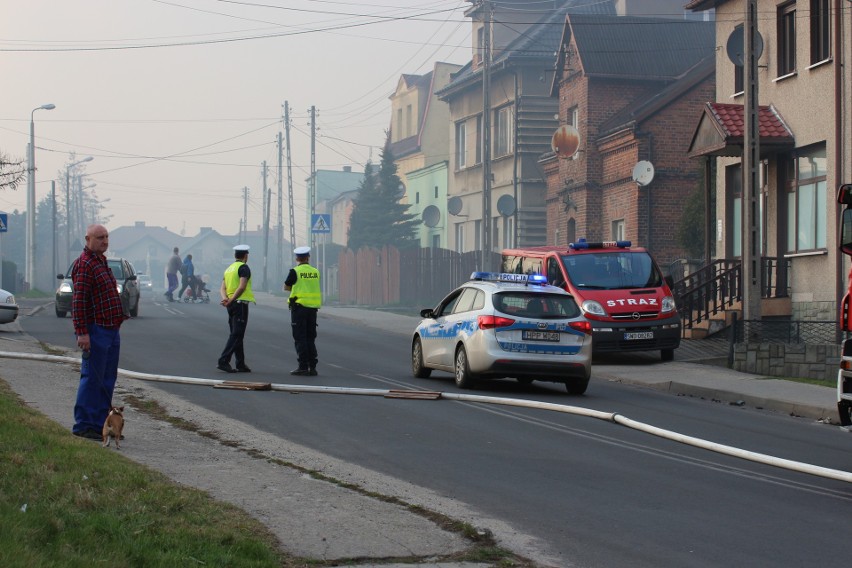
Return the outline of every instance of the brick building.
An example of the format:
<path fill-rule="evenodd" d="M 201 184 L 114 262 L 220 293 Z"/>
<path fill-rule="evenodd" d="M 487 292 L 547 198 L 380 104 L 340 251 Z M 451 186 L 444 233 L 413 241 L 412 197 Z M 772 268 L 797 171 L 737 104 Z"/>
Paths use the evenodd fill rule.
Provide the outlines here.
<path fill-rule="evenodd" d="M 570 14 L 566 17 L 551 94 L 559 99 L 559 123 L 573 125 L 580 133 L 579 151 L 570 158 L 561 158 L 551 151 L 540 159 L 547 181 L 546 201 L 548 242 L 562 247 L 582 236 L 590 240 L 626 239 L 649 249 L 662 266 L 685 255 L 676 240 L 685 200 L 694 192 L 702 190 L 702 163 L 686 157 L 696 120 L 715 91 L 715 36 L 713 23 L 678 20 L 585 14 Z M 634 180 L 633 172 L 639 162 L 652 164 L 653 176 L 645 186 Z"/>

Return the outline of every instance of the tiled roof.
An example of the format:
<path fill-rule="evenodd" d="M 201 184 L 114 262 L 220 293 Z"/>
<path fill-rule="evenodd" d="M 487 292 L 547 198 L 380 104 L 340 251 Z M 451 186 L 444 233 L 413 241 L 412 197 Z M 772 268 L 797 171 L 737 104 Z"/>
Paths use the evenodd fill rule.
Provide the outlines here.
<path fill-rule="evenodd" d="M 656 18 L 578 14 L 569 14 L 567 24 L 574 38 L 585 76 L 614 77 L 639 80 L 670 80 L 678 77 L 697 64 L 715 50 L 715 24 L 711 22 L 701 22 Z"/>
<path fill-rule="evenodd" d="M 727 138 L 739 138 L 744 136 L 744 105 L 736 104 L 710 102 L 706 105 L 715 118 L 718 124 L 723 130 L 723 135 Z M 773 106 L 760 106 L 758 116 L 760 137 L 762 141 L 784 140 L 793 140 L 793 134 Z"/>
<path fill-rule="evenodd" d="M 548 66 L 552 65 L 554 53 L 558 51 L 566 14 L 580 13 L 616 15 L 612 2 L 597 0 L 566 0 L 561 7 L 531 26 L 528 30 L 506 46 L 494 59 L 492 67 L 509 62 L 526 63 L 537 59 L 545 61 Z M 471 81 L 479 81 L 482 71 L 482 66 L 475 69 L 470 61 L 464 67 L 454 74 L 451 83 L 436 93 L 442 97 Z"/>

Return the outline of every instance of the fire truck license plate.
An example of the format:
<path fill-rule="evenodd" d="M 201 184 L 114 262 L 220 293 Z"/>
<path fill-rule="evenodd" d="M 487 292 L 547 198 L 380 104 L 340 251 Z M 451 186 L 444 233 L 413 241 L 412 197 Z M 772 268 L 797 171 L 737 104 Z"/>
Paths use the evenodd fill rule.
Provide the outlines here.
<path fill-rule="evenodd" d="M 527 330 L 522 330 L 522 340 L 539 341 L 560 342 L 560 333 L 558 332 Z"/>
<path fill-rule="evenodd" d="M 655 334 L 651 331 L 647 331 L 645 332 L 624 332 L 624 340 L 632 340 L 653 339 Z"/>

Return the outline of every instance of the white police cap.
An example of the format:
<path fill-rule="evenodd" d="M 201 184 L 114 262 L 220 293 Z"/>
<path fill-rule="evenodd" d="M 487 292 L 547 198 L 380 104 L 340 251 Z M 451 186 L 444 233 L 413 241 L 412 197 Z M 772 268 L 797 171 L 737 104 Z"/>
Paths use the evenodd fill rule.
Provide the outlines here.
<path fill-rule="evenodd" d="M 295 255 L 300 256 L 309 256 L 310 254 L 310 247 L 306 246 L 301 246 L 303 247 L 299 247 L 294 250 Z"/>
<path fill-rule="evenodd" d="M 250 248 L 249 245 L 245 244 L 239 244 L 233 247 L 234 252 L 235 251 L 242 252 L 248 252 Z"/>

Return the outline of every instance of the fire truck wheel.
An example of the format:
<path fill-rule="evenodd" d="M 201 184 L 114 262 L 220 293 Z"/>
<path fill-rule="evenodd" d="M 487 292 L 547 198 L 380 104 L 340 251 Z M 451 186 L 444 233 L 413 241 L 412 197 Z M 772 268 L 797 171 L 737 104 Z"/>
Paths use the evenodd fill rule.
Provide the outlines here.
<path fill-rule="evenodd" d="M 842 426 L 848 426 L 852 425 L 852 402 L 844 400 L 838 402 L 838 410 L 839 414 L 840 422 Z"/>
<path fill-rule="evenodd" d="M 661 352 L 661 360 L 665 362 L 672 361 L 674 358 L 674 349 L 662 349 Z"/>

